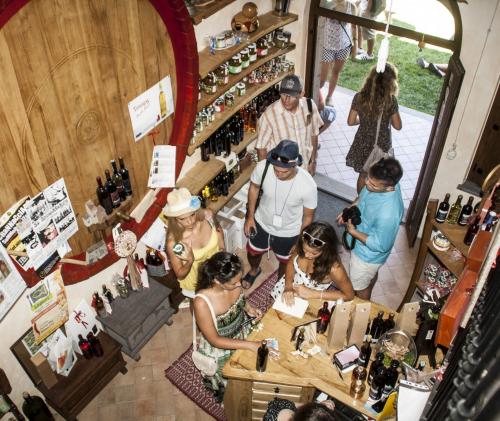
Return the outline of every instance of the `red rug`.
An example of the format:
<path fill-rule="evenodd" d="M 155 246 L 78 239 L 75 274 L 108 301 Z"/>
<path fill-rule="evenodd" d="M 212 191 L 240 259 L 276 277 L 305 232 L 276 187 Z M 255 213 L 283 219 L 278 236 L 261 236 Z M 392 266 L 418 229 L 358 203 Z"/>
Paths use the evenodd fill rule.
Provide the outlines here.
<path fill-rule="evenodd" d="M 223 407 L 214 400 L 212 393 L 207 390 L 203 384 L 202 377 L 200 373 L 194 365 L 191 358 L 192 346 L 190 346 L 172 365 L 165 370 L 165 374 L 172 384 L 180 390 L 195 403 L 206 412 L 219 421 L 226 421 Z M 258 287 L 248 296 L 248 302 L 264 312 L 272 305 L 273 300 L 269 293 L 277 281 L 277 272 L 275 272 Z"/>

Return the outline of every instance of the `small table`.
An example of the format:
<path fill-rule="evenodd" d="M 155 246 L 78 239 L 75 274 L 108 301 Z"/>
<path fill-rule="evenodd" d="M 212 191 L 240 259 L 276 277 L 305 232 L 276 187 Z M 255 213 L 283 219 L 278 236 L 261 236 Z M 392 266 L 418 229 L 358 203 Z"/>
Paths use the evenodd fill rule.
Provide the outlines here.
<path fill-rule="evenodd" d="M 112 309 L 112 314 L 103 318 L 98 316 L 97 318 L 101 323 L 105 332 L 107 333 L 122 345 L 122 352 L 136 360 L 140 359 L 139 353 L 142 348 L 155 333 L 160 329 L 163 324 L 172 325 L 170 318 L 176 311 L 170 306 L 169 297 L 171 289 L 150 278 L 150 287 L 137 292 L 132 291 L 127 299 L 116 297 L 111 305 Z"/>

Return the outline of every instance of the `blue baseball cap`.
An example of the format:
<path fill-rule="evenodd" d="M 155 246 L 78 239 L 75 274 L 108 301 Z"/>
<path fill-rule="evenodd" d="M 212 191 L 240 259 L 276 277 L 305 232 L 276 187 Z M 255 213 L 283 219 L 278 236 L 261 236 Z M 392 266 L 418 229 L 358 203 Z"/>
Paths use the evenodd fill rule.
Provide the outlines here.
<path fill-rule="evenodd" d="M 267 156 L 267 161 L 271 164 L 279 167 L 286 168 L 290 168 L 302 165 L 303 160 L 299 152 L 298 144 L 291 140 L 286 139 L 281 141 L 278 145 L 269 152 Z"/>

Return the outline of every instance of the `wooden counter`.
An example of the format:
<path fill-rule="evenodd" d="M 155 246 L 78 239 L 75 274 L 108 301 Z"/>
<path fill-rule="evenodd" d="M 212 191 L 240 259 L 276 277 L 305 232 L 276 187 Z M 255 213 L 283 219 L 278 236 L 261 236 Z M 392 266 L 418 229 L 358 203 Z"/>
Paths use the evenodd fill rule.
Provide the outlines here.
<path fill-rule="evenodd" d="M 351 380 L 351 372 L 342 375 L 345 380 L 342 380 L 332 361 L 332 356 L 338 349 L 317 354 L 307 359 L 290 354 L 295 348 L 295 343 L 290 341 L 293 327 L 305 321 L 315 319 L 318 310 L 323 302 L 319 300 L 310 300 L 310 304 L 304 319 L 298 319 L 270 308 L 262 320 L 263 328 L 260 332 L 253 332 L 248 339 L 253 340 L 261 340 L 267 338 L 275 338 L 279 341 L 280 360 L 269 359 L 266 371 L 262 373 L 255 371 L 256 356 L 254 352 L 239 350 L 235 352 L 223 369 L 223 375 L 229 379 L 224 399 L 225 411 L 228 421 L 261 420 L 267 408 L 267 403 L 276 396 L 296 402 L 310 402 L 317 388 L 363 414 L 374 417 L 374 413 L 367 411 L 364 407 L 369 391 L 368 384 L 362 399 L 356 400 L 349 395 Z M 388 314 L 395 311 L 372 302 L 370 319 L 373 320 L 380 309 Z M 326 335 L 318 335 L 318 344 L 326 351 Z M 364 301 L 355 297 L 353 305 Z"/>

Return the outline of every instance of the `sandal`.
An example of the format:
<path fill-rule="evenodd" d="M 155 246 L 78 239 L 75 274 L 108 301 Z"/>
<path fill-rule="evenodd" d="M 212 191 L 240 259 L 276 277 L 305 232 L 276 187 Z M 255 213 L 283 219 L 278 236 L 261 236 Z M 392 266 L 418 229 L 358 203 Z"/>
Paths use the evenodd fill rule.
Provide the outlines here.
<path fill-rule="evenodd" d="M 245 274 L 241 281 L 241 285 L 243 289 L 247 289 L 251 288 L 257 278 L 261 273 L 262 269 L 259 267 L 256 274 L 251 276 L 250 271 Z"/>

